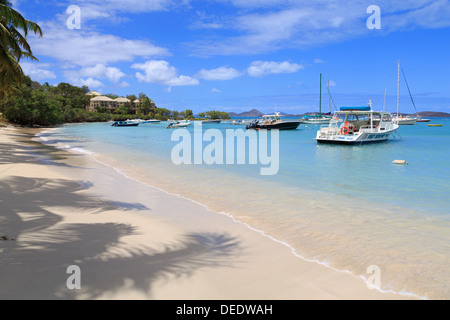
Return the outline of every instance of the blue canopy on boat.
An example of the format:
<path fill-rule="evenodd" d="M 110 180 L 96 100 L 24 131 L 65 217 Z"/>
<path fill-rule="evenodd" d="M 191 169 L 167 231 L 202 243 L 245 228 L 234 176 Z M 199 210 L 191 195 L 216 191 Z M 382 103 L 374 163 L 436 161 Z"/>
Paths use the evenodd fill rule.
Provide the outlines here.
<path fill-rule="evenodd" d="M 345 106 L 340 108 L 340 111 L 369 111 L 372 109 L 368 106 Z"/>

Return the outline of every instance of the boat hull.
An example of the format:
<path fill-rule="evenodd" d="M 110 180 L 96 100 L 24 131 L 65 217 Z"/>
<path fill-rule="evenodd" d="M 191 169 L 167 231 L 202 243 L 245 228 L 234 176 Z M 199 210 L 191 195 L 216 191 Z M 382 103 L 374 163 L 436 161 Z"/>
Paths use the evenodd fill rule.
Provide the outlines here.
<path fill-rule="evenodd" d="M 298 128 L 298 126 L 302 123 L 298 122 L 284 122 L 282 123 L 270 124 L 266 125 L 262 124 L 258 124 L 254 126 L 247 126 L 247 129 L 254 129 L 273 130 L 294 130 Z"/>
<path fill-rule="evenodd" d="M 420 119 L 416 120 L 416 122 L 429 122 L 432 120 L 428 119 Z"/>
<path fill-rule="evenodd" d="M 117 127 L 136 127 L 140 124 L 138 123 L 129 123 L 127 124 L 113 124 L 110 126 Z"/>
<path fill-rule="evenodd" d="M 330 119 L 326 119 L 328 120 L 315 120 L 317 121 L 311 120 L 301 120 L 301 123 L 306 124 L 330 124 L 328 123 L 332 120 Z"/>
<path fill-rule="evenodd" d="M 349 135 L 337 135 L 330 137 L 325 138 L 317 137 L 315 139 L 318 143 L 325 144 L 341 144 L 348 145 L 361 144 L 376 143 L 388 141 L 391 132 L 385 132 L 381 133 L 365 133 L 354 135 L 353 134 Z"/>
<path fill-rule="evenodd" d="M 394 122 L 398 124 L 399 125 L 414 125 L 417 121 L 417 119 L 415 118 L 403 118 L 397 119 L 399 118 L 395 119 L 394 118 Z"/>

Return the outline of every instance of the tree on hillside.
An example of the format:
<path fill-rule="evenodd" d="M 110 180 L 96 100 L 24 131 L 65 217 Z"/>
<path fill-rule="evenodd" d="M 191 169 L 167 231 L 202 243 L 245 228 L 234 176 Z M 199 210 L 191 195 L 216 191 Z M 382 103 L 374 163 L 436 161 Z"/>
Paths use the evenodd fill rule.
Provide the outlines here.
<path fill-rule="evenodd" d="M 144 93 L 140 93 L 139 96 L 139 108 L 142 114 L 146 115 L 150 115 L 149 114 L 153 117 L 155 116 L 156 110 L 156 104 Z"/>
<path fill-rule="evenodd" d="M 192 119 L 194 118 L 193 111 L 189 109 L 187 109 L 184 111 L 184 115 L 186 119 Z"/>
<path fill-rule="evenodd" d="M 26 19 L 18 12 L 11 8 L 11 2 L 7 0 L 0 0 L 0 99 L 6 99 L 15 86 L 17 87 L 22 84 L 24 77 L 23 71 L 19 63 L 22 58 L 28 58 L 37 61 L 39 60 L 33 54 L 30 46 L 26 40 L 28 33 L 31 32 L 41 37 L 43 33 L 40 27 L 35 23 Z"/>
<path fill-rule="evenodd" d="M 27 76 L 25 76 L 22 87 L 16 89 L 18 93 L 13 95 L 6 103 L 1 105 L 2 111 L 10 122 L 33 127 L 36 126 L 46 126 L 58 124 L 64 122 L 64 116 L 57 96 L 48 91 L 38 83 L 33 81 Z"/>
<path fill-rule="evenodd" d="M 125 97 L 131 101 L 129 102 L 133 102 L 132 103 L 137 99 L 136 95 L 132 94 L 130 95 L 128 95 Z"/>

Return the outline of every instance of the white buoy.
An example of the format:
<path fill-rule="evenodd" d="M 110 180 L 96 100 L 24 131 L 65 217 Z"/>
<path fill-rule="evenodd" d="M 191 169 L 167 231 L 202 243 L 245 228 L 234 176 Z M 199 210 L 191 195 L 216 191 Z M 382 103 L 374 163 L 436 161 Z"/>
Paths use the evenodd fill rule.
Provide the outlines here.
<path fill-rule="evenodd" d="M 404 165 L 409 164 L 405 161 L 407 160 L 394 160 L 393 163 L 395 164 L 399 164 Z"/>

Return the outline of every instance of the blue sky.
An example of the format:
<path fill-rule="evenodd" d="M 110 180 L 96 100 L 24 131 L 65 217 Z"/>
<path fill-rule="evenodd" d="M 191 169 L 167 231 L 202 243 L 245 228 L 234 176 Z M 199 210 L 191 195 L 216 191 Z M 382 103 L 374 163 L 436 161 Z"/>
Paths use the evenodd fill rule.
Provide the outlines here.
<path fill-rule="evenodd" d="M 450 2 L 441 0 L 378 1 L 352 0 L 348 1 L 326 0 L 311 1 L 295 0 L 119 0 L 39 1 L 15 0 L 12 5 L 27 18 L 40 24 L 44 33 L 44 38 L 30 37 L 29 41 L 39 62 L 22 61 L 22 67 L 35 81 L 52 83 L 67 82 L 78 86 L 88 85 L 91 90 L 122 95 L 145 93 L 159 106 L 174 110 L 192 109 L 196 112 L 211 110 L 242 112 L 255 108 L 263 112 L 281 111 L 295 114 L 319 110 L 319 75 L 329 79 L 332 97 L 336 105 L 366 105 L 371 98 L 375 109 L 383 108 L 385 87 L 387 91 L 387 104 L 389 111 L 395 111 L 397 88 L 397 61 L 401 60 L 418 111 L 450 111 Z M 367 22 L 373 13 L 366 10 L 371 4 L 380 7 L 381 29 L 368 29 Z M 69 29 L 67 23 L 73 12 L 67 13 L 67 8 L 75 4 L 80 10 L 80 29 Z M 402 78 L 400 112 L 415 112 Z M 325 87 L 322 98 L 323 110 L 328 111 L 328 94 Z"/>

